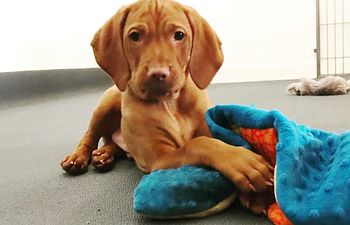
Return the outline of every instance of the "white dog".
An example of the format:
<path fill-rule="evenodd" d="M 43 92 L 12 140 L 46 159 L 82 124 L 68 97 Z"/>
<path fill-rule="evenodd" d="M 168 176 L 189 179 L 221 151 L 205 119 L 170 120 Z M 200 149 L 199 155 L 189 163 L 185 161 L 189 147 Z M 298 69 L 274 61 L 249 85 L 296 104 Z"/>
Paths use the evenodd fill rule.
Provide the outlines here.
<path fill-rule="evenodd" d="M 293 83 L 289 85 L 286 89 L 286 93 L 288 94 L 307 95 L 340 95 L 347 94 L 350 90 L 350 80 L 346 81 L 344 78 L 337 76 L 327 76 L 319 80 L 316 80 L 308 78 L 303 78 L 297 83 Z"/>

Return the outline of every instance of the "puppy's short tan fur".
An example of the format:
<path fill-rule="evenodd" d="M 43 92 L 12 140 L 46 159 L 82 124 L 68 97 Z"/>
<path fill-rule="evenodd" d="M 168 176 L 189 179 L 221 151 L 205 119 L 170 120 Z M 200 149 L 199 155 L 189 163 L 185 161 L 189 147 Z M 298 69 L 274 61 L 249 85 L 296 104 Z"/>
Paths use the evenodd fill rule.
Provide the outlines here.
<path fill-rule="evenodd" d="M 116 159 L 116 154 L 124 150 L 133 158 L 140 169 L 148 173 L 157 169 L 175 168 L 187 164 L 208 166 L 216 169 L 230 179 L 243 194 L 244 198 L 252 192 L 263 193 L 267 190 L 271 190 L 272 169 L 261 156 L 240 147 L 234 147 L 212 138 L 205 121 L 205 113 L 210 106 L 207 94 L 204 90 L 209 84 L 223 62 L 221 43 L 216 34 L 209 25 L 195 10 L 170 0 L 143 0 L 121 8 L 95 35 L 91 44 L 98 64 L 112 78 L 116 85 L 105 92 L 92 117 L 87 131 L 74 151 L 62 160 L 61 165 L 63 169 L 72 174 L 79 174 L 87 171 L 88 166 L 91 161 L 97 170 L 110 170 Z M 265 205 L 252 199 L 245 202 L 256 213 L 263 212 Z M 103 137 L 105 144 L 98 149 L 98 140 Z"/>

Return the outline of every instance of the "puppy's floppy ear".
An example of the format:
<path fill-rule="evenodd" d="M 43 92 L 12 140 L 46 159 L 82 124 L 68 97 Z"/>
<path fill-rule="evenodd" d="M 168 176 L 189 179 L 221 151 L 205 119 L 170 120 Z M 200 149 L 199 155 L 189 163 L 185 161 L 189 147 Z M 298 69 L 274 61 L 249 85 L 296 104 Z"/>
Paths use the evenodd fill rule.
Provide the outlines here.
<path fill-rule="evenodd" d="M 108 73 L 115 83 L 120 90 L 123 91 L 126 89 L 130 76 L 129 68 L 128 63 L 124 54 L 123 43 L 123 30 L 125 23 L 127 17 L 130 10 L 128 6 L 123 7 L 112 17 L 98 30 L 93 39 L 91 43 L 94 53 L 96 61 L 103 70 Z"/>
<path fill-rule="evenodd" d="M 214 31 L 206 21 L 193 9 L 189 7 L 185 7 L 184 10 L 187 17 L 189 21 L 192 31 L 192 49 L 189 64 L 189 71 L 192 78 L 194 82 L 198 88 L 203 89 L 207 87 L 221 66 L 223 62 L 223 53 L 221 47 L 221 42 Z"/>

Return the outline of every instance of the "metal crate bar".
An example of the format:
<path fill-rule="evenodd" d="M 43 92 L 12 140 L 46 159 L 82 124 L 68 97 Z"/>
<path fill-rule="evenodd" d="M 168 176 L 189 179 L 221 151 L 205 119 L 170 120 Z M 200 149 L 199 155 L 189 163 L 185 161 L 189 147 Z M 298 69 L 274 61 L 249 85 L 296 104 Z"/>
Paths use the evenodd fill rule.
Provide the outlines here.
<path fill-rule="evenodd" d="M 317 45 L 315 51 L 317 55 L 317 75 L 318 77 L 326 75 L 350 75 L 350 0 L 316 0 L 316 39 Z"/>

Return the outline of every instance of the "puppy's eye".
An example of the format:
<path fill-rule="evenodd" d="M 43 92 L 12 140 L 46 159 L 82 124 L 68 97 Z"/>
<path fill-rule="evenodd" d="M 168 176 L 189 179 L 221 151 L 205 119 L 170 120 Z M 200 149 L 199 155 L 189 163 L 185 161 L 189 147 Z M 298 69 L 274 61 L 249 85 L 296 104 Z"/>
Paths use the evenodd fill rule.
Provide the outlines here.
<path fill-rule="evenodd" d="M 179 31 L 175 32 L 174 36 L 174 40 L 179 41 L 180 41 L 184 38 L 185 34 L 183 33 L 184 32 Z"/>
<path fill-rule="evenodd" d="M 129 34 L 129 37 L 131 40 L 136 42 L 139 41 L 140 37 L 140 33 L 138 32 L 133 32 Z"/>

